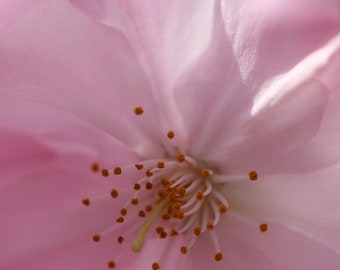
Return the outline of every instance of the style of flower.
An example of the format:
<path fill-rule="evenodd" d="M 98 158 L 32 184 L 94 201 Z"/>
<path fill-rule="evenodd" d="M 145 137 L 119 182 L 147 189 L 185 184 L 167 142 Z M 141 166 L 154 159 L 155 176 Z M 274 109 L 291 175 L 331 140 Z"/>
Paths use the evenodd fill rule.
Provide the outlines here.
<path fill-rule="evenodd" d="M 306 4 L 304 0 L 287 7 L 280 1 L 262 1 L 257 5 L 235 1 L 80 1 L 53 0 L 31 8 L 12 25 L 3 26 L 0 35 L 1 168 L 0 211 L 3 217 L 0 226 L 1 248 L 0 269 L 234 269 L 338 269 L 340 262 L 340 213 L 338 205 L 340 158 L 338 107 L 340 83 L 337 73 L 340 66 L 340 24 L 337 1 L 317 2 Z"/>

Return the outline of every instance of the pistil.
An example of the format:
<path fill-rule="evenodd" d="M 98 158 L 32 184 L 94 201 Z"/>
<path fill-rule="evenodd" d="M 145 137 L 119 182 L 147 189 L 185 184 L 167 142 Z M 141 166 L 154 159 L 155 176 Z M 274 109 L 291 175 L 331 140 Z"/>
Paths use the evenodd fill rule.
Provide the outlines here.
<path fill-rule="evenodd" d="M 170 201 L 170 197 L 166 197 L 157 205 L 148 217 L 142 226 L 134 242 L 133 241 L 132 250 L 135 252 L 140 252 L 143 246 L 145 238 L 151 226 L 155 220 L 166 206 L 168 205 Z"/>

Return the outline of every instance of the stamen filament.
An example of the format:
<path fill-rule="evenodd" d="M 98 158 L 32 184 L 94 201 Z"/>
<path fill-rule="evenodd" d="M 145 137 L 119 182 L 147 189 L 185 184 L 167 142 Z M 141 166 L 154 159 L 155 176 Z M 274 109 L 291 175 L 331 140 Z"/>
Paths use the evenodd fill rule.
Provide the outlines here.
<path fill-rule="evenodd" d="M 132 250 L 135 252 L 140 252 L 143 246 L 145 238 L 152 224 L 158 216 L 163 209 L 167 206 L 170 201 L 170 197 L 166 197 L 157 205 L 148 217 L 142 226 L 132 246 Z"/>

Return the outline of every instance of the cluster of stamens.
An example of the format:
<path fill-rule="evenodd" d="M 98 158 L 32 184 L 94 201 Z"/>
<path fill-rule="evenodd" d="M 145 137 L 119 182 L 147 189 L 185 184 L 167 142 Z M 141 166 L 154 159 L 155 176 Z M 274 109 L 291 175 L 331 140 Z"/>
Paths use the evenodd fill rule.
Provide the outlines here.
<path fill-rule="evenodd" d="M 128 192 L 132 196 L 128 201 L 124 202 L 116 219 L 116 224 L 111 231 L 115 230 L 126 223 L 139 223 L 139 229 L 134 233 L 134 240 L 131 244 L 133 251 L 138 252 L 142 249 L 145 240 L 150 228 L 158 223 L 163 226 L 155 226 L 155 232 L 159 239 L 176 236 L 183 233 L 191 235 L 187 244 L 179 247 L 179 252 L 186 255 L 202 233 L 210 231 L 215 239 L 214 229 L 223 214 L 228 212 L 228 203 L 224 196 L 220 193 L 219 188 L 222 183 L 221 178 L 214 168 L 210 168 L 205 164 L 183 153 L 178 153 L 175 157 L 161 160 L 147 160 L 137 164 L 100 170 L 98 164 L 93 164 L 91 169 L 95 172 L 101 172 L 104 177 L 114 176 L 124 178 L 115 181 L 126 181 L 131 180 L 131 175 L 136 178 L 130 189 L 121 191 L 114 188 L 110 191 L 110 196 L 115 199 L 119 198 L 120 194 Z M 215 261 L 221 261 L 223 257 L 218 243 L 215 242 Z M 251 171 L 248 175 L 249 180 L 254 181 L 258 179 L 257 171 Z M 136 115 L 140 115 L 144 112 L 142 108 L 138 107 L 134 109 Z M 121 236 L 117 238 L 119 244 L 125 243 L 126 236 Z M 259 228 L 263 233 L 267 230 L 267 224 L 261 224 Z M 93 235 L 93 241 L 99 242 L 101 238 L 100 234 Z M 172 140 L 175 135 L 173 131 L 169 131 L 166 136 Z M 86 206 L 90 206 L 90 199 L 86 198 L 81 202 Z M 114 269 L 116 265 L 114 261 L 110 261 L 107 266 Z M 151 269 L 160 269 L 159 263 L 154 262 Z M 137 219 L 142 217 L 142 223 Z M 136 206 L 143 206 L 136 210 Z"/>

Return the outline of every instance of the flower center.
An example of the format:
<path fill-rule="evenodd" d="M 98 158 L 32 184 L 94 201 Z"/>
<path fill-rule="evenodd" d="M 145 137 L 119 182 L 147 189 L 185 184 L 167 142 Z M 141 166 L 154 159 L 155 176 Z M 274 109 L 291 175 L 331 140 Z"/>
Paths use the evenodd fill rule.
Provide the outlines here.
<path fill-rule="evenodd" d="M 131 186 L 122 189 L 116 188 L 112 189 L 110 194 L 113 199 L 120 201 L 122 206 L 116 219 L 116 224 L 106 232 L 92 236 L 94 241 L 99 242 L 104 233 L 123 231 L 122 228 L 126 228 L 126 235 L 119 235 L 117 239 L 120 244 L 128 238 L 133 251 L 138 253 L 142 250 L 145 240 L 149 237 L 156 237 L 163 239 L 183 234 L 185 239 L 179 247 L 179 251 L 183 254 L 187 254 L 202 233 L 209 232 L 215 249 L 215 261 L 221 261 L 223 257 L 220 247 L 218 237 L 214 231 L 215 226 L 219 223 L 221 216 L 228 212 L 228 203 L 221 191 L 226 182 L 226 175 L 220 175 L 217 169 L 186 154 L 180 153 L 170 158 L 151 160 L 146 160 L 139 163 L 110 169 L 102 169 L 101 172 L 104 177 L 115 177 L 119 187 L 119 181 L 129 181 Z M 257 171 L 251 171 L 248 175 L 228 176 L 229 181 L 242 179 L 257 180 L 258 176 Z M 92 171 L 100 171 L 98 164 L 92 164 Z M 169 131 L 167 137 L 172 140 L 175 135 L 173 131 Z M 82 204 L 90 206 L 90 198 L 85 198 Z M 136 108 L 134 112 L 138 115 L 143 113 L 142 108 Z M 108 264 L 109 268 L 114 268 L 116 263 L 111 260 Z M 158 263 L 153 263 L 152 269 L 159 269 Z M 130 182 L 133 178 L 135 182 Z"/>

